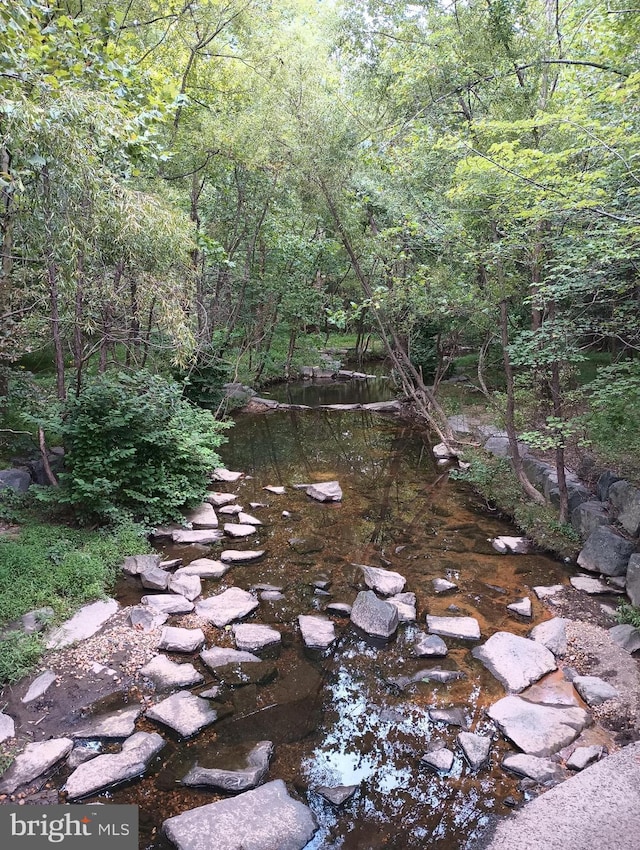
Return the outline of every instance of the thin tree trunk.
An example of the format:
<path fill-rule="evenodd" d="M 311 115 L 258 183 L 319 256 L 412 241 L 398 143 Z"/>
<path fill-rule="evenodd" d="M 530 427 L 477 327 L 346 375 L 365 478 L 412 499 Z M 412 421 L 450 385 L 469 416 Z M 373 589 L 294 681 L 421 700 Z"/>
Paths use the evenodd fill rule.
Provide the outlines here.
<path fill-rule="evenodd" d="M 82 330 L 82 323 L 84 308 L 84 259 L 81 253 L 78 259 L 76 281 L 76 287 L 74 317 L 73 348 L 74 365 L 76 372 L 76 396 L 80 395 L 82 384 L 82 371 L 84 362 L 83 355 L 83 350 L 84 344 Z"/>
<path fill-rule="evenodd" d="M 55 487 L 60 486 L 50 466 L 43 428 L 39 426 L 38 430 L 39 446 L 43 464 L 44 471 L 47 478 L 51 485 Z"/>
<path fill-rule="evenodd" d="M 53 252 L 53 235 L 52 228 L 53 212 L 51 206 L 51 189 L 48 169 L 45 165 L 42 170 L 44 205 L 45 244 L 44 249 L 50 304 L 50 323 L 55 355 L 57 395 L 60 400 L 64 400 L 66 396 L 65 369 L 64 356 L 59 309 L 58 271 Z"/>
<path fill-rule="evenodd" d="M 490 398 L 490 394 L 484 378 L 484 371 L 487 353 L 493 338 L 493 334 L 489 334 L 479 350 L 477 371 L 478 383 L 485 397 Z"/>
<path fill-rule="evenodd" d="M 569 520 L 568 494 L 565 470 L 565 461 L 564 438 L 559 433 L 555 453 L 559 495 L 559 521 L 562 525 Z M 561 421 L 563 417 L 563 409 L 560 376 L 560 364 L 556 356 L 551 364 L 551 374 L 550 385 L 554 417 Z M 549 320 L 553 332 L 555 332 L 555 321 L 556 307 L 555 302 L 551 301 L 548 308 Z"/>

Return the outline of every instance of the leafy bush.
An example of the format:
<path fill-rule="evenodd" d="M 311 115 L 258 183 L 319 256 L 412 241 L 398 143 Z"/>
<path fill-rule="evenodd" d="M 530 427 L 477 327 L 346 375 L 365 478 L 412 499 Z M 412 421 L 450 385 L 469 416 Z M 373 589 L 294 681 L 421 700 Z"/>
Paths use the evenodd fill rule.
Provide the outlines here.
<path fill-rule="evenodd" d="M 630 624 L 636 628 L 640 628 L 640 608 L 634 607 L 629 603 L 622 601 L 619 605 L 616 612 L 616 619 L 618 623 L 625 624 Z"/>
<path fill-rule="evenodd" d="M 598 369 L 598 377 L 588 386 L 590 410 L 586 418 L 586 425 L 589 438 L 595 443 L 605 458 L 615 461 L 621 457 L 628 461 L 633 460 L 635 465 L 640 464 L 640 361 L 626 361 Z"/>
<path fill-rule="evenodd" d="M 66 450 L 65 471 L 61 476 L 60 501 L 70 506 L 80 521 L 114 521 L 126 516 L 154 524 L 178 518 L 182 509 L 191 507 L 201 499 L 206 489 L 207 473 L 221 462 L 214 449 L 221 445 L 223 424 L 215 421 L 210 413 L 196 408 L 182 397 L 180 386 L 157 375 L 139 373 L 134 376 L 123 374 L 102 377 L 69 402 L 63 419 L 62 436 Z"/>

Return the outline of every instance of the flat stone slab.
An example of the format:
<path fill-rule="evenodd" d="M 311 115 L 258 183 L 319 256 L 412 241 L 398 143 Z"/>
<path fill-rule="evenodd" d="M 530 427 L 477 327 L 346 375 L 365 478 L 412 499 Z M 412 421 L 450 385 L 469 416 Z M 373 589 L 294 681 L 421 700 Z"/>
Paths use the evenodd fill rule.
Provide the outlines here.
<path fill-rule="evenodd" d="M 262 521 L 250 514 L 240 511 L 237 516 L 238 524 L 248 525 L 259 526 L 263 525 Z"/>
<path fill-rule="evenodd" d="M 455 617 L 427 615 L 426 620 L 428 629 L 431 634 L 460 639 L 479 640 L 481 635 L 478 620 L 472 617 Z"/>
<path fill-rule="evenodd" d="M 191 525 L 193 530 L 201 530 L 214 529 L 218 527 L 218 520 L 213 505 L 208 502 L 204 502 L 186 516 L 187 522 Z"/>
<path fill-rule="evenodd" d="M 566 762 L 566 767 L 577 771 L 582 770 L 594 762 L 599 760 L 604 751 L 603 747 L 599 745 L 593 745 L 584 747 L 576 747 Z"/>
<path fill-rule="evenodd" d="M 573 587 L 590 595 L 610 594 L 617 592 L 615 588 L 597 578 L 579 575 L 570 578 L 570 582 Z"/>
<path fill-rule="evenodd" d="M 464 729 L 468 728 L 468 722 L 464 710 L 458 707 L 449 707 L 451 708 L 429 709 L 429 718 L 434 722 L 439 722 L 460 727 Z"/>
<path fill-rule="evenodd" d="M 329 647 L 335 639 L 335 628 L 333 622 L 325 617 L 313 615 L 299 615 L 298 621 L 304 644 L 307 648 L 316 649 L 325 649 Z"/>
<path fill-rule="evenodd" d="M 326 612 L 335 616 L 342 617 L 349 617 L 352 610 L 352 605 L 348 603 L 338 602 L 330 602 L 326 607 Z"/>
<path fill-rule="evenodd" d="M 158 733 L 136 732 L 123 743 L 121 753 L 99 755 L 80 765 L 68 778 L 65 788 L 69 799 L 78 799 L 143 774 L 151 759 L 166 745 L 164 740 Z"/>
<path fill-rule="evenodd" d="M 15 721 L 8 715 L 0 712 L 0 743 L 1 743 L 15 736 Z"/>
<path fill-rule="evenodd" d="M 445 642 L 437 635 L 427 635 L 421 632 L 413 647 L 413 654 L 418 657 L 445 657 L 448 653 L 448 648 Z"/>
<path fill-rule="evenodd" d="M 171 537 L 174 543 L 181 544 L 199 544 L 206 545 L 215 543 L 223 538 L 223 533 L 216 529 L 201 530 L 185 529 L 177 529 L 172 532 Z"/>
<path fill-rule="evenodd" d="M 556 617 L 541 623 L 534 627 L 530 634 L 531 639 L 542 644 L 557 657 L 565 656 L 567 649 L 566 624 L 566 619 Z"/>
<path fill-rule="evenodd" d="M 417 621 L 417 604 L 416 595 L 412 592 L 403 592 L 393 596 L 387 597 L 386 601 L 395 607 L 398 613 L 399 623 L 412 623 Z"/>
<path fill-rule="evenodd" d="M 166 614 L 174 614 L 189 613 L 194 610 L 194 603 L 181 595 L 172 593 L 170 594 L 162 594 L 146 595 L 141 598 L 141 603 L 148 606 L 154 610 Z"/>
<path fill-rule="evenodd" d="M 572 683 L 584 701 L 590 706 L 597 706 L 609 699 L 617 699 L 620 695 L 618 691 L 603 679 L 595 676 L 577 676 L 573 678 Z"/>
<path fill-rule="evenodd" d="M 269 764 L 274 752 L 274 747 L 272 741 L 259 741 L 247 756 L 247 765 L 244 769 L 233 770 L 210 768 L 204 768 L 196 763 L 180 782 L 187 786 L 206 786 L 222 790 L 228 793 L 240 793 L 255 788 L 263 782 L 269 770 Z"/>
<path fill-rule="evenodd" d="M 265 550 L 235 550 L 225 550 L 221 552 L 220 559 L 222 562 L 229 563 L 234 563 L 249 562 L 257 560 L 265 554 Z"/>
<path fill-rule="evenodd" d="M 550 586 L 537 586 L 533 587 L 533 590 L 536 595 L 538 599 L 542 600 L 546 598 L 550 598 L 556 595 L 564 589 L 564 585 L 557 584 Z"/>
<path fill-rule="evenodd" d="M 69 753 L 73 747 L 73 740 L 69 738 L 56 738 L 45 741 L 28 744 L 23 752 L 17 756 L 9 768 L 2 775 L 0 782 L 0 793 L 11 794 L 15 792 L 17 788 L 34 780 L 46 772 Z"/>
<path fill-rule="evenodd" d="M 112 713 L 91 719 L 87 724 L 73 732 L 73 739 L 84 738 L 116 739 L 127 738 L 134 733 L 136 721 L 142 712 L 141 706 L 133 704 Z"/>
<path fill-rule="evenodd" d="M 441 594 L 449 592 L 457 589 L 458 585 L 446 579 L 440 578 L 436 578 L 432 580 L 432 585 L 435 593 Z"/>
<path fill-rule="evenodd" d="M 323 786 L 313 789 L 319 794 L 328 802 L 337 807 L 341 806 L 353 797 L 360 786 L 356 785 L 351 785 L 347 786 L 341 785 L 336 786 Z"/>
<path fill-rule="evenodd" d="M 316 831 L 316 823 L 310 808 L 290 796 L 283 780 L 276 780 L 234 797 L 189 810 L 164 821 L 163 828 L 167 837 L 180 850 L 285 850 L 302 850 Z"/>
<path fill-rule="evenodd" d="M 378 598 L 373 591 L 360 591 L 352 607 L 350 618 L 353 624 L 372 637 L 388 639 L 396 632 L 399 621 L 397 609 L 389 603 Z"/>
<path fill-rule="evenodd" d="M 241 620 L 253 611 L 259 606 L 259 601 L 250 593 L 238 587 L 232 587 L 214 596 L 206 598 L 197 604 L 196 609 L 197 614 L 220 628 L 236 620 Z"/>
<path fill-rule="evenodd" d="M 522 754 L 513 754 L 505 757 L 502 762 L 502 767 L 507 770 L 516 773 L 517 775 L 527 777 L 541 784 L 562 781 L 565 777 L 565 772 L 559 764 L 547 758 L 542 758 L 530 755 Z"/>
<path fill-rule="evenodd" d="M 396 572 L 380 568 L 356 564 L 363 572 L 365 584 L 371 589 L 379 593 L 384 596 L 391 596 L 402 592 L 406 584 L 406 580 L 403 576 Z"/>
<path fill-rule="evenodd" d="M 205 640 L 204 632 L 200 629 L 192 629 L 172 627 L 163 627 L 158 648 L 167 651 L 192 653 L 199 649 L 203 644 Z"/>
<path fill-rule="evenodd" d="M 158 568 L 161 562 L 161 556 L 156 554 L 145 554 L 141 555 L 128 556 L 125 558 L 121 568 L 124 573 L 131 575 L 137 575 L 151 569 Z"/>
<path fill-rule="evenodd" d="M 223 492 L 213 491 L 215 492 L 209 492 L 205 495 L 204 500 L 216 507 L 221 507 L 235 502 L 238 498 L 236 494 Z"/>
<path fill-rule="evenodd" d="M 225 515 L 238 515 L 243 512 L 243 507 L 238 504 L 230 504 L 226 505 L 219 509 L 219 513 Z"/>
<path fill-rule="evenodd" d="M 256 527 L 251 524 L 229 523 L 225 523 L 223 528 L 225 533 L 229 536 L 235 538 L 243 538 L 256 533 Z"/>
<path fill-rule="evenodd" d="M 471 653 L 499 680 L 508 691 L 519 692 L 557 667 L 553 654 L 541 643 L 506 632 L 497 632 L 482 645 L 474 648 Z"/>
<path fill-rule="evenodd" d="M 271 626 L 259 624 L 236 624 L 232 629 L 237 649 L 243 651 L 258 652 L 267 648 L 272 648 L 281 644 L 282 638 L 280 632 Z"/>
<path fill-rule="evenodd" d="M 237 471 L 232 471 L 222 468 L 215 468 L 211 477 L 216 481 L 221 481 L 229 483 L 234 483 L 243 477 L 244 473 Z"/>
<path fill-rule="evenodd" d="M 487 713 L 506 737 L 527 754 L 545 757 L 552 755 L 575 740 L 583 729 L 591 722 L 588 712 L 580 708 L 571 706 L 552 706 L 533 703 L 512 695 L 503 698 L 490 707 Z"/>
<path fill-rule="evenodd" d="M 115 599 L 107 599 L 94 602 L 84 606 L 70 619 L 64 623 L 51 634 L 46 643 L 47 649 L 59 649 L 92 636 L 102 628 L 105 624 L 117 611 L 119 606 Z"/>
<path fill-rule="evenodd" d="M 175 576 L 184 575 L 194 575 L 204 579 L 221 579 L 231 568 L 231 564 L 226 564 L 219 560 L 204 558 L 200 558 L 193 561 L 176 571 Z"/>
<path fill-rule="evenodd" d="M 531 618 L 532 614 L 532 605 L 531 601 L 527 596 L 507 605 L 507 610 L 520 616 L 526 618 Z"/>
<path fill-rule="evenodd" d="M 175 662 L 161 654 L 156 656 L 140 669 L 140 673 L 152 681 L 158 691 L 167 691 L 175 688 L 190 687 L 204 682 L 204 678 L 191 663 L 181 663 Z"/>
<path fill-rule="evenodd" d="M 467 731 L 463 731 L 458 734 L 456 739 L 464 754 L 471 768 L 476 770 L 486 763 L 488 759 L 491 747 L 491 738 Z"/>
<path fill-rule="evenodd" d="M 202 594 L 202 589 L 201 578 L 197 575 L 193 575 L 185 574 L 180 572 L 171 577 L 169 584 L 169 589 L 171 593 L 175 593 L 180 595 L 191 601 L 192 601 Z"/>
<path fill-rule="evenodd" d="M 342 500 L 343 494 L 338 481 L 331 481 L 308 485 L 306 489 L 307 495 L 318 501 L 325 502 L 329 501 L 334 502 Z"/>
<path fill-rule="evenodd" d="M 179 692 L 169 697 L 147 710 L 146 717 L 159 722 L 171 728 L 184 738 L 188 738 L 215 722 L 218 716 L 216 711 L 210 707 L 208 700 L 185 692 Z"/>
<path fill-rule="evenodd" d="M 454 753 L 444 746 L 435 750 L 423 754 L 420 760 L 420 764 L 428 767 L 436 771 L 445 773 L 450 771 L 453 765 L 454 759 Z"/>
<path fill-rule="evenodd" d="M 30 685 L 25 696 L 20 700 L 24 705 L 34 701 L 44 695 L 49 688 L 57 680 L 57 675 L 52 670 L 47 670 L 40 674 Z"/>
<path fill-rule="evenodd" d="M 625 747 L 532 800 L 508 818 L 497 821 L 493 835 L 483 843 L 484 850 L 583 850 L 588 847 L 597 850 L 617 850 L 636 847 L 640 830 L 640 744 L 636 743 Z"/>
<path fill-rule="evenodd" d="M 230 664 L 237 664 L 246 662 L 253 663 L 257 663 L 261 661 L 259 657 L 250 652 L 235 649 L 218 647 L 213 647 L 200 653 L 201 660 L 212 670 Z"/>
<path fill-rule="evenodd" d="M 284 486 L 272 485 L 268 485 L 262 488 L 272 494 L 279 495 L 283 495 L 286 493 L 286 489 Z"/>

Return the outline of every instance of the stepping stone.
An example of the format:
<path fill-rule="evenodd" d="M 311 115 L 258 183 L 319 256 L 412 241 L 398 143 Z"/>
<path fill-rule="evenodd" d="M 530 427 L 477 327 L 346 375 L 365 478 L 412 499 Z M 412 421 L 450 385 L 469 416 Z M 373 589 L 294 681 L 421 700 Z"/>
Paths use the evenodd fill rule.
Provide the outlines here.
<path fill-rule="evenodd" d="M 270 485 L 263 487 L 263 489 L 273 494 L 278 495 L 283 495 L 287 492 L 284 486 L 279 486 Z"/>
<path fill-rule="evenodd" d="M 210 847 L 216 850 L 238 850 L 242 848 L 253 850 L 303 850 L 317 830 L 315 818 L 308 807 L 290 796 L 283 780 L 275 780 L 230 799 L 225 799 L 186 811 L 163 822 L 163 830 L 169 840 L 180 850 L 205 850 Z"/>
<path fill-rule="evenodd" d="M 199 575 L 188 575 L 176 573 L 170 580 L 169 585 L 170 592 L 178 594 L 192 601 L 201 595 L 202 591 L 202 585 Z"/>
<path fill-rule="evenodd" d="M 274 752 L 274 747 L 272 741 L 261 741 L 256 744 L 248 755 L 246 768 L 235 770 L 204 768 L 196 763 L 181 781 L 182 786 L 205 786 L 219 789 L 228 793 L 240 793 L 256 787 L 264 781 L 269 769 L 269 764 Z"/>
<path fill-rule="evenodd" d="M 507 632 L 497 632 L 482 645 L 474 648 L 472 652 L 473 657 L 479 660 L 501 683 L 508 691 L 519 692 L 549 672 L 557 669 L 554 656 L 547 648 L 538 642 L 517 636 Z"/>
<path fill-rule="evenodd" d="M 203 644 L 205 639 L 204 633 L 201 628 L 193 629 L 170 627 L 164 627 L 162 631 L 158 648 L 167 651 L 192 653 L 199 649 Z"/>
<path fill-rule="evenodd" d="M 220 561 L 227 563 L 237 563 L 254 561 L 260 558 L 265 554 L 265 550 L 223 550 L 220 556 Z"/>
<path fill-rule="evenodd" d="M 218 519 L 212 505 L 208 502 L 204 502 L 198 507 L 187 515 L 186 520 L 194 530 L 203 530 L 214 529 L 218 527 Z"/>
<path fill-rule="evenodd" d="M 167 691 L 176 688 L 190 687 L 202 683 L 204 678 L 191 663 L 181 663 L 175 662 L 163 655 L 157 655 L 140 669 L 140 673 L 153 682 L 157 691 Z"/>
<path fill-rule="evenodd" d="M 596 706 L 601 704 L 607 700 L 619 698 L 619 692 L 605 681 L 599 677 L 591 676 L 577 676 L 573 678 L 572 683 L 584 701 L 590 706 Z"/>
<path fill-rule="evenodd" d="M 236 624 L 232 629 L 237 649 L 242 651 L 257 652 L 267 648 L 280 647 L 282 638 L 280 632 L 270 626 L 259 624 Z"/>
<path fill-rule="evenodd" d="M 365 584 L 371 589 L 376 591 L 384 596 L 391 596 L 402 592 L 406 584 L 406 580 L 403 576 L 396 572 L 363 565 L 353 564 L 363 570 Z"/>
<path fill-rule="evenodd" d="M 232 587 L 219 594 L 207 598 L 199 602 L 196 607 L 197 614 L 220 628 L 236 620 L 242 619 L 259 607 L 259 602 L 254 596 L 238 587 Z"/>
<path fill-rule="evenodd" d="M 597 578 L 579 575 L 570 578 L 570 582 L 573 587 L 590 595 L 609 594 L 620 592 L 617 589 Z"/>
<path fill-rule="evenodd" d="M 476 640 L 480 639 L 480 629 L 478 621 L 472 617 L 452 617 L 427 615 L 426 620 L 428 629 L 430 633 L 452 638 L 463 639 Z"/>
<path fill-rule="evenodd" d="M 352 798 L 360 786 L 358 785 L 350 785 L 348 786 L 341 785 L 337 786 L 321 786 L 313 790 L 334 806 L 338 808 Z"/>
<path fill-rule="evenodd" d="M 329 614 L 340 617 L 349 617 L 352 610 L 352 605 L 340 602 L 331 602 L 326 607 L 325 611 Z"/>
<path fill-rule="evenodd" d="M 225 564 L 221 561 L 205 558 L 201 558 L 193 561 L 176 571 L 174 578 L 176 579 L 182 576 L 197 576 L 201 579 L 209 579 L 207 578 L 219 579 L 223 577 L 231 568 L 229 564 Z"/>
<path fill-rule="evenodd" d="M 228 483 L 232 483 L 237 481 L 243 477 L 244 473 L 236 471 L 232 471 L 222 468 L 215 468 L 212 477 L 214 481 L 223 481 Z"/>
<path fill-rule="evenodd" d="M 488 715 L 496 724 L 507 738 L 527 754 L 545 757 L 552 755 L 574 741 L 585 727 L 592 721 L 588 712 L 578 707 L 541 705 L 529 702 L 517 696 L 507 696 L 497 702 L 488 709 Z"/>
<path fill-rule="evenodd" d="M 137 575 L 151 569 L 158 568 L 161 562 L 161 556 L 156 554 L 141 555 L 129 556 L 125 558 L 121 568 L 123 572 L 129 575 Z"/>
<path fill-rule="evenodd" d="M 608 631 L 612 640 L 626 651 L 632 654 L 640 649 L 640 629 L 637 628 L 630 624 L 620 624 L 609 629 Z"/>
<path fill-rule="evenodd" d="M 167 590 L 171 576 L 168 572 L 158 567 L 146 570 L 140 574 L 141 583 L 144 588 L 154 590 Z"/>
<path fill-rule="evenodd" d="M 564 679 L 558 681 L 546 676 L 539 682 L 530 686 L 520 693 L 522 698 L 530 702 L 541 704 L 560 706 L 580 706 L 581 702 L 571 682 Z"/>
<path fill-rule="evenodd" d="M 459 587 L 456 584 L 452 582 L 442 578 L 436 578 L 432 580 L 432 584 L 435 592 L 439 594 L 444 593 L 455 590 Z"/>
<path fill-rule="evenodd" d="M 229 664 L 248 663 L 258 663 L 262 660 L 253 653 L 229 648 L 213 647 L 200 653 L 201 660 L 212 670 Z"/>
<path fill-rule="evenodd" d="M 464 678 L 465 674 L 459 671 L 445 670 L 438 668 L 431 668 L 420 670 L 409 676 L 392 677 L 387 680 L 391 685 L 400 689 L 404 690 L 414 684 L 422 682 L 430 682 L 447 683 Z"/>
<path fill-rule="evenodd" d="M 429 709 L 429 718 L 434 722 L 441 722 L 466 729 L 468 725 L 463 709 L 456 707 L 451 708 L 437 709 Z"/>
<path fill-rule="evenodd" d="M 69 770 L 73 771 L 80 765 L 99 755 L 102 745 L 96 741 L 85 740 L 85 741 L 76 742 L 73 749 L 67 758 L 66 765 Z"/>
<path fill-rule="evenodd" d="M 206 545 L 215 543 L 223 538 L 223 533 L 217 529 L 203 530 L 178 529 L 173 531 L 171 536 L 174 543 L 179 544 L 199 544 Z"/>
<path fill-rule="evenodd" d="M 560 592 L 564 590 L 564 585 L 557 584 L 550 586 L 537 586 L 533 587 L 533 591 L 534 591 L 538 599 L 542 600 L 548 598 L 550 598 L 556 595 Z"/>
<path fill-rule="evenodd" d="M 194 610 L 194 603 L 179 594 L 168 594 L 146 595 L 141 598 L 141 603 L 150 607 L 155 611 L 167 614 L 180 614 L 189 613 Z"/>
<path fill-rule="evenodd" d="M 73 738 L 95 738 L 112 739 L 127 738 L 134 733 L 136 721 L 142 712 L 140 705 L 128 706 L 110 714 L 93 719 L 89 718 L 89 723 L 72 733 Z"/>
<path fill-rule="evenodd" d="M 583 747 L 577 747 L 566 762 L 566 767 L 577 771 L 582 770 L 600 758 L 604 751 L 604 747 L 597 745 Z"/>
<path fill-rule="evenodd" d="M 542 758 L 530 755 L 522 754 L 507 755 L 502 762 L 502 767 L 521 776 L 527 777 L 541 784 L 546 784 L 551 782 L 556 783 L 561 781 L 566 777 L 565 772 L 559 764 L 547 758 Z"/>
<path fill-rule="evenodd" d="M 353 605 L 350 617 L 352 623 L 368 635 L 378 638 L 389 639 L 396 632 L 399 620 L 397 609 L 389 603 L 378 598 L 373 591 L 360 591 Z"/>
<path fill-rule="evenodd" d="M 472 769 L 476 770 L 488 761 L 491 745 L 491 738 L 467 731 L 463 731 L 458 734 L 456 739 Z"/>
<path fill-rule="evenodd" d="M 47 670 L 38 676 L 31 684 L 25 695 L 21 700 L 24 705 L 34 701 L 44 695 L 49 688 L 57 680 L 57 676 L 52 670 Z"/>
<path fill-rule="evenodd" d="M 520 616 L 526 618 L 531 618 L 532 614 L 532 604 L 530 598 L 521 598 L 515 602 L 507 605 L 507 610 Z"/>
<path fill-rule="evenodd" d="M 210 707 L 209 703 L 206 699 L 184 692 L 179 692 L 169 697 L 147 710 L 146 717 L 159 722 L 171 728 L 184 738 L 188 738 L 215 722 L 218 716 L 216 711 Z"/>
<path fill-rule="evenodd" d="M 261 600 L 270 602 L 277 601 L 281 600 L 285 598 L 284 594 L 280 591 L 272 590 L 266 590 L 261 592 L 260 592 L 259 596 Z"/>
<path fill-rule="evenodd" d="M 527 554 L 532 550 L 533 546 L 532 541 L 524 537 L 506 536 L 500 536 L 491 540 L 491 544 L 496 551 L 502 554 Z"/>
<path fill-rule="evenodd" d="M 248 525 L 260 526 L 263 524 L 260 520 L 256 518 L 251 515 L 241 511 L 238 515 L 238 523 Z"/>
<path fill-rule="evenodd" d="M 414 593 L 410 592 L 403 592 L 387 598 L 386 601 L 397 609 L 398 613 L 399 623 L 415 622 L 417 618 L 416 605 L 416 597 Z"/>
<path fill-rule="evenodd" d="M 235 504 L 230 504 L 232 505 L 227 505 L 219 509 L 219 513 L 225 515 L 237 515 L 242 514 L 243 510 L 242 506 Z"/>
<path fill-rule="evenodd" d="M 164 739 L 156 733 L 137 732 L 125 741 L 120 753 L 99 755 L 80 765 L 67 779 L 65 790 L 69 799 L 81 798 L 143 774 L 152 758 L 166 745 Z"/>
<path fill-rule="evenodd" d="M 429 767 L 435 771 L 442 772 L 449 772 L 453 765 L 455 756 L 453 752 L 442 745 L 441 747 L 430 752 L 425 753 L 420 760 L 420 764 Z"/>
<path fill-rule="evenodd" d="M 427 635 L 421 632 L 413 647 L 413 654 L 418 657 L 445 657 L 448 653 L 448 649 L 446 644 L 438 635 Z"/>
<path fill-rule="evenodd" d="M 329 501 L 334 502 L 342 500 L 343 494 L 338 481 L 331 481 L 315 484 L 307 485 L 306 491 L 307 495 L 316 500 L 321 502 L 325 502 Z"/>
<path fill-rule="evenodd" d="M 209 492 L 204 497 L 205 501 L 219 508 L 235 502 L 238 497 L 236 494 L 220 492 Z"/>
<path fill-rule="evenodd" d="M 45 741 L 29 743 L 23 752 L 17 756 L 9 768 L 2 775 L 0 782 L 0 794 L 12 794 L 20 787 L 38 778 L 71 752 L 74 741 L 70 738 L 56 738 Z"/>
<path fill-rule="evenodd" d="M 229 536 L 235 538 L 241 538 L 249 536 L 256 533 L 256 528 L 254 525 L 233 523 L 224 523 L 224 532 Z"/>
<path fill-rule="evenodd" d="M 553 618 L 539 624 L 533 628 L 530 634 L 531 639 L 542 644 L 553 653 L 556 657 L 560 657 L 564 656 L 567 650 L 566 625 L 566 621 L 562 618 Z"/>
<path fill-rule="evenodd" d="M 327 649 L 335 639 L 335 631 L 334 624 L 328 619 L 320 616 L 310 615 L 299 615 L 298 619 L 303 641 L 306 647 L 312 649 Z"/>
<path fill-rule="evenodd" d="M 15 721 L 8 715 L 0 712 L 0 743 L 1 743 L 15 736 Z"/>
<path fill-rule="evenodd" d="M 119 608 L 117 601 L 113 599 L 95 601 L 84 606 L 70 619 L 64 623 L 51 634 L 46 644 L 48 649 L 60 649 L 92 636 L 101 629 L 110 618 L 116 613 Z"/>
<path fill-rule="evenodd" d="M 129 622 L 134 629 L 147 633 L 153 631 L 163 625 L 170 615 L 159 610 L 152 610 L 147 606 L 140 605 L 132 608 L 129 613 Z"/>

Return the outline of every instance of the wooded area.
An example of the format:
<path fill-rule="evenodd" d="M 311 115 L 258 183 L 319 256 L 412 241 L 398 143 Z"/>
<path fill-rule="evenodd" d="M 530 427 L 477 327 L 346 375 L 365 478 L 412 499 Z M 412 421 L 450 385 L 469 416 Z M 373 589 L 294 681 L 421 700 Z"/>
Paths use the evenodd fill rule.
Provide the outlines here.
<path fill-rule="evenodd" d="M 603 457 L 640 466 L 639 280 L 640 176 L 636 164 L 640 134 L 640 11 L 622 0 L 457 0 L 434 2 L 267 0 L 0 0 L 0 350 L 5 430 L 56 430 L 49 384 L 28 377 L 53 363 L 57 400 L 79 395 L 103 372 L 147 370 L 187 382 L 189 398 L 215 408 L 221 383 L 237 378 L 254 386 L 288 374 L 332 330 L 347 331 L 363 346 L 370 333 L 380 339 L 403 388 L 442 438 L 452 437 L 436 392 L 438 382 L 457 358 L 463 358 L 479 390 L 501 409 L 513 446 L 524 429 L 535 446 L 556 451 L 563 523 L 567 517 L 564 450 L 568 439 L 590 439 Z M 515 470 L 532 498 L 542 498 L 527 482 L 516 455 Z"/>

